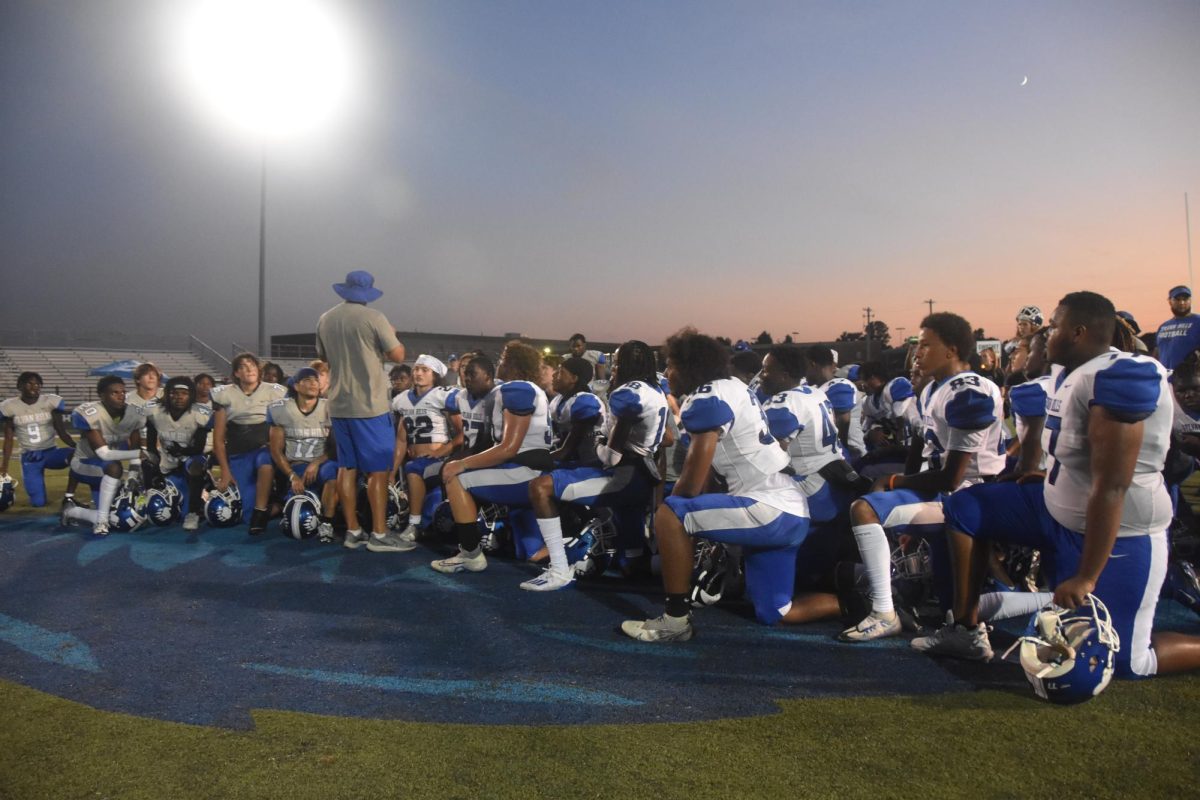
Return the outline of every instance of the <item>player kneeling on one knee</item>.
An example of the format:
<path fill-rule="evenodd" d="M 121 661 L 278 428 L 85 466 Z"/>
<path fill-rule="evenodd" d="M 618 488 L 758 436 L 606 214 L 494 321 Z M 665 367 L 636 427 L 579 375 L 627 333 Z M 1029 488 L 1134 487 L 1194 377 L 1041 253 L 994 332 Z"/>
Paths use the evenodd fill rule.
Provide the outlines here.
<path fill-rule="evenodd" d="M 805 498 L 793 480 L 782 472 L 790 460 L 771 435 L 761 407 L 745 383 L 730 377 L 728 348 L 711 338 L 686 327 L 667 340 L 667 377 L 673 394 L 682 398 L 681 425 L 692 437 L 688 453 L 672 494 L 655 513 L 655 529 L 667 597 L 664 613 L 654 619 L 625 621 L 621 631 L 640 641 L 686 641 L 694 634 L 688 606 L 694 559 L 694 536 L 742 546 L 746 559 L 746 587 L 760 622 L 774 624 L 789 610 L 794 586 L 796 552 L 808 533 L 808 512 Z M 727 483 L 728 494 L 705 493 L 711 469 Z"/>

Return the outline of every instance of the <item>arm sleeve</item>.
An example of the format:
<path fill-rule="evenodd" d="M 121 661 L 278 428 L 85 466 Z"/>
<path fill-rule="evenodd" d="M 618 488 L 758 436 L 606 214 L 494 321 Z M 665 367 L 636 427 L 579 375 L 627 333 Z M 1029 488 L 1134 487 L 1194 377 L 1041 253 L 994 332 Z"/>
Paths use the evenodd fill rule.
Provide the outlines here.
<path fill-rule="evenodd" d="M 399 341 L 394 330 L 384 315 L 380 312 L 376 312 L 373 318 L 373 326 L 376 333 L 377 345 L 381 354 L 386 354 L 401 344 Z"/>
<path fill-rule="evenodd" d="M 1093 399 L 1089 405 L 1100 405 L 1121 421 L 1134 422 L 1146 419 L 1156 409 L 1161 392 L 1161 376 L 1155 364 L 1148 361 L 1122 358 L 1096 374 L 1093 390 Z"/>

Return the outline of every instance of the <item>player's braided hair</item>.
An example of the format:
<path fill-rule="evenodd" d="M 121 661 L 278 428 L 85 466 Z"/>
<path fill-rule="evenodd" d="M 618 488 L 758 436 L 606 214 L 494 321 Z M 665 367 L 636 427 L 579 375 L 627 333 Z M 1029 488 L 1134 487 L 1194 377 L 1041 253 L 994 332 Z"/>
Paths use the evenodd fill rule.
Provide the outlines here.
<path fill-rule="evenodd" d="M 1122 317 L 1119 314 L 1115 316 L 1115 323 L 1112 341 L 1112 346 L 1124 352 L 1128 352 L 1132 353 L 1136 352 L 1136 347 L 1134 343 L 1136 334 L 1131 325 Z"/>
<path fill-rule="evenodd" d="M 665 346 L 668 360 L 672 362 L 677 387 L 683 395 L 690 394 L 703 385 L 709 382 L 730 377 L 729 350 L 727 346 L 689 326 L 681 329 L 667 339 Z"/>
<path fill-rule="evenodd" d="M 614 368 L 616 375 L 609 388 L 610 393 L 624 384 L 637 381 L 652 386 L 658 385 L 657 368 L 655 353 L 649 345 L 639 340 L 630 340 L 620 345 L 615 356 Z"/>

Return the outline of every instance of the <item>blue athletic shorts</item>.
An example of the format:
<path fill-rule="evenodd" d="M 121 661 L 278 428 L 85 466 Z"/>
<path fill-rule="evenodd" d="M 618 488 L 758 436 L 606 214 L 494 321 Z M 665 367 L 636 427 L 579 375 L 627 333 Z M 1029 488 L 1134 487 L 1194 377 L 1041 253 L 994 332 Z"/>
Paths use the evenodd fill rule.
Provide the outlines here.
<path fill-rule="evenodd" d="M 874 510 L 881 524 L 889 534 L 895 536 L 903 534 L 924 535 L 939 533 L 944 525 L 942 506 L 945 495 L 935 492 L 921 492 L 901 488 L 891 491 L 870 493 L 861 498 Z"/>
<path fill-rule="evenodd" d="M 706 494 L 691 498 L 671 496 L 665 499 L 666 506 L 680 519 L 688 535 L 743 546 L 746 572 L 746 590 L 760 622 L 771 625 L 777 622 L 791 605 L 795 584 L 797 551 L 806 539 L 810 520 L 780 510 L 752 498 L 721 494 Z"/>
<path fill-rule="evenodd" d="M 441 471 L 445 463 L 444 459 L 431 456 L 422 456 L 411 459 L 403 467 L 403 474 L 421 476 L 427 488 L 441 485 Z"/>
<path fill-rule="evenodd" d="M 332 418 L 332 427 L 337 448 L 337 461 L 340 467 L 371 473 L 390 472 L 392 468 L 395 442 L 395 431 L 390 412 L 371 418 Z"/>
<path fill-rule="evenodd" d="M 557 469 L 550 473 L 552 477 L 555 497 L 562 501 L 592 506 L 647 506 L 652 495 L 654 486 L 644 471 L 631 463 L 613 468 L 583 467 Z"/>
<path fill-rule="evenodd" d="M 1045 508 L 1042 482 L 1020 484 L 1007 482 L 974 486 L 954 493 L 945 502 L 946 526 L 977 538 L 1023 544 L 1040 550 L 1052 583 L 1056 585 L 1074 576 L 1081 558 L 1084 536 L 1059 524 Z M 1166 532 L 1117 538 L 1111 555 L 1093 592 L 1107 607 L 1122 647 L 1116 657 L 1116 672 L 1119 677 L 1141 677 L 1156 672 L 1156 658 L 1150 644 L 1154 612 L 1167 567 Z"/>
<path fill-rule="evenodd" d="M 509 462 L 497 466 L 463 471 L 458 477 L 459 484 L 470 493 L 476 500 L 508 506 L 526 507 L 530 505 L 529 492 L 529 483 L 544 473 L 539 470 Z"/>

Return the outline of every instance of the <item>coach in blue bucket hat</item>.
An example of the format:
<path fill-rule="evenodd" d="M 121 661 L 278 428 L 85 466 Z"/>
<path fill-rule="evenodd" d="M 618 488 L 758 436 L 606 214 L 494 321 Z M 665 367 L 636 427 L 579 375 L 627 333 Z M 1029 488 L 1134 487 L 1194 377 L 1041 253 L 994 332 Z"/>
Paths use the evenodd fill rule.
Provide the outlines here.
<path fill-rule="evenodd" d="M 381 297 L 383 292 L 374 287 L 374 277 L 368 272 L 361 270 L 357 270 L 348 273 L 344 283 L 336 283 L 331 286 L 337 294 L 348 302 L 361 303 L 369 303 Z"/>

